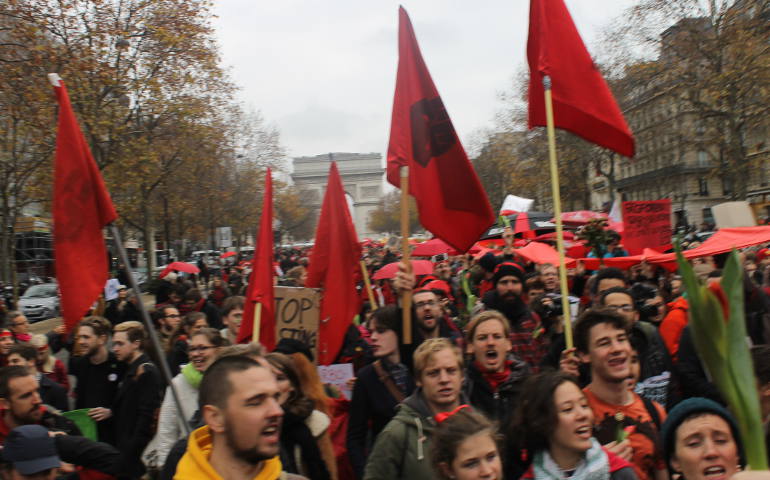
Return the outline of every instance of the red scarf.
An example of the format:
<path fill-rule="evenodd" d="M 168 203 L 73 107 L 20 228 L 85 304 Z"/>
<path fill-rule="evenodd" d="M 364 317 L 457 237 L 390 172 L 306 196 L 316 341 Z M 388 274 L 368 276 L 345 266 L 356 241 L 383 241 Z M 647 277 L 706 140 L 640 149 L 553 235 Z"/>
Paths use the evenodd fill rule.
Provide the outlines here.
<path fill-rule="evenodd" d="M 511 370 L 510 368 L 513 362 L 509 360 L 506 360 L 504 369 L 500 372 L 489 372 L 477 361 L 475 361 L 476 368 L 482 373 L 482 376 L 490 386 L 493 392 L 497 392 L 500 385 L 510 376 Z"/>

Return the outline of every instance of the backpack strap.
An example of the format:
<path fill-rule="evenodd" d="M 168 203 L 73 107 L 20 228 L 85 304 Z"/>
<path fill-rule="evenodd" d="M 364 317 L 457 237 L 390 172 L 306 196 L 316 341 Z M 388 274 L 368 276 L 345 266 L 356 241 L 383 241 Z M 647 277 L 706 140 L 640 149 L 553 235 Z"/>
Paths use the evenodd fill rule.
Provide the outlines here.
<path fill-rule="evenodd" d="M 373 367 L 380 380 L 392 396 L 396 399 L 397 403 L 401 403 L 404 399 L 404 395 L 398 388 L 389 373 L 383 367 L 380 360 L 378 360 L 373 363 Z"/>
<path fill-rule="evenodd" d="M 655 425 L 659 433 L 660 432 L 661 426 L 661 421 L 659 413 L 653 401 L 643 396 L 640 396 L 647 411 Z"/>

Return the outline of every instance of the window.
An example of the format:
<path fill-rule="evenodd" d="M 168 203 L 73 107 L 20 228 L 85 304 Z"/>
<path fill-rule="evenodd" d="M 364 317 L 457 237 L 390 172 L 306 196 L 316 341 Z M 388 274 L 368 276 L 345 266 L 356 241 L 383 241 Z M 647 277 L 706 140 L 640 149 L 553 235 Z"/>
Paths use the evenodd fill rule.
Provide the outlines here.
<path fill-rule="evenodd" d="M 700 166 L 708 166 L 709 164 L 708 152 L 702 150 L 698 152 L 697 157 L 697 165 Z"/>
<path fill-rule="evenodd" d="M 724 196 L 728 196 L 732 195 L 733 191 L 733 183 L 732 178 L 728 177 L 723 177 L 722 180 L 722 184 L 723 194 Z"/>
<path fill-rule="evenodd" d="M 699 195 L 702 196 L 707 196 L 709 195 L 708 184 L 708 179 L 704 177 L 702 177 L 698 179 L 699 189 Z"/>

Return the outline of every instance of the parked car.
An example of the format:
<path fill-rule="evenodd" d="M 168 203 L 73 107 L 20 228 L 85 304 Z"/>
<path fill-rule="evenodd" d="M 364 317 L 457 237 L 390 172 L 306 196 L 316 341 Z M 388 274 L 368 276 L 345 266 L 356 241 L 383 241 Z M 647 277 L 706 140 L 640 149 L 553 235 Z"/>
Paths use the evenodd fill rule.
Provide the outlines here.
<path fill-rule="evenodd" d="M 30 323 L 59 316 L 60 303 L 57 283 L 45 283 L 47 284 L 34 285 L 30 286 L 19 299 L 18 304 L 19 310 L 26 316 Z"/>

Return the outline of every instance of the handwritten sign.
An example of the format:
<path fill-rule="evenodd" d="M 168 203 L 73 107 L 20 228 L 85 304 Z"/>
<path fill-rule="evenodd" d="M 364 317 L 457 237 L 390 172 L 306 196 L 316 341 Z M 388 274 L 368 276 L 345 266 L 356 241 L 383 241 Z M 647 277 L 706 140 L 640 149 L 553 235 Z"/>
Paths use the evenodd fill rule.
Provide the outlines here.
<path fill-rule="evenodd" d="M 622 235 L 624 248 L 632 255 L 640 254 L 645 247 L 662 251 L 671 247 L 672 230 L 671 223 L 671 199 L 651 201 L 626 201 L 622 203 L 624 230 Z"/>
<path fill-rule="evenodd" d="M 326 366 L 317 366 L 319 376 L 322 383 L 331 384 L 338 388 L 348 399 L 352 399 L 352 391 L 349 390 L 346 382 L 354 376 L 353 364 L 349 363 L 344 364 L 333 364 Z"/>
<path fill-rule="evenodd" d="M 317 289 L 275 286 L 275 295 L 276 335 L 276 343 L 283 338 L 291 338 L 301 341 L 309 346 L 313 354 L 314 358 L 318 359 L 317 348 L 321 293 Z"/>

